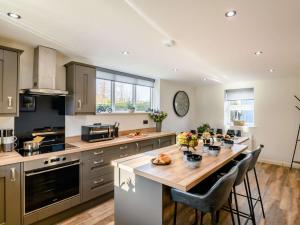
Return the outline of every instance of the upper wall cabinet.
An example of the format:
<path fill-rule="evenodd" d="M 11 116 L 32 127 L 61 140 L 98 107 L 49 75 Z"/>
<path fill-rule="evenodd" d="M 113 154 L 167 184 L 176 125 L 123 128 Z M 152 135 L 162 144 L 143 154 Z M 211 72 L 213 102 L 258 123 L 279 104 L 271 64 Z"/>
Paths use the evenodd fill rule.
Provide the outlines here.
<path fill-rule="evenodd" d="M 71 62 L 66 64 L 67 72 L 66 84 L 69 94 L 66 98 L 66 113 L 69 115 L 90 115 L 96 113 L 96 68 L 93 66 L 76 62 Z"/>
<path fill-rule="evenodd" d="M 19 70 L 20 54 L 24 51 L 17 49 L 10 48 L 8 47 L 0 46 L 0 116 L 18 116 L 18 109 L 19 93 L 18 95 L 19 87 Z"/>

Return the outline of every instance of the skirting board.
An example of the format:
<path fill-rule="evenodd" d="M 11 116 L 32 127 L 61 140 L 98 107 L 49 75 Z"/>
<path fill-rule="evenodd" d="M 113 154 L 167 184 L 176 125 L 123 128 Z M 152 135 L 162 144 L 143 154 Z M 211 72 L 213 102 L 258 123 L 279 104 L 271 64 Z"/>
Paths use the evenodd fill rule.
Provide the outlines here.
<path fill-rule="evenodd" d="M 277 165 L 283 166 L 286 167 L 290 167 L 290 162 L 277 161 L 273 160 L 264 159 L 260 159 L 257 161 L 264 163 L 272 164 Z M 293 168 L 299 168 L 300 170 L 300 164 L 294 163 L 293 166 Z"/>

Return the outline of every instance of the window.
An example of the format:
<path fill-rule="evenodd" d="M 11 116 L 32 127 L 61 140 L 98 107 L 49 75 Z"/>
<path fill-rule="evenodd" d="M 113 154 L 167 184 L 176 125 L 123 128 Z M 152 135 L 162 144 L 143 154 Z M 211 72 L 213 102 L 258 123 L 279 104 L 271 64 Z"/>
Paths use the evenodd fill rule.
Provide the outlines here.
<path fill-rule="evenodd" d="M 115 111 L 118 112 L 123 111 L 127 111 L 130 104 L 133 104 L 133 85 L 131 84 L 116 82 L 115 83 L 115 93 L 114 91 L 115 97 Z"/>
<path fill-rule="evenodd" d="M 150 108 L 152 108 L 151 101 L 152 103 L 152 88 L 144 86 L 138 86 L 137 84 L 136 89 L 136 101 L 135 103 L 136 111 L 146 111 Z"/>
<path fill-rule="evenodd" d="M 96 111 L 99 112 L 103 112 L 108 111 L 108 112 L 112 110 L 112 81 L 107 80 L 97 79 L 96 82 Z"/>
<path fill-rule="evenodd" d="M 141 77 L 133 75 L 128 74 L 122 75 L 118 74 L 117 71 L 113 71 L 101 68 L 97 72 L 97 77 L 96 86 L 97 94 L 96 98 L 97 112 L 127 112 L 129 106 L 134 106 L 136 111 L 140 112 L 144 112 L 151 108 L 153 103 L 152 100 L 154 81 L 153 79 Z"/>
<path fill-rule="evenodd" d="M 225 125 L 233 125 L 234 121 L 237 120 L 245 121 L 245 125 L 248 126 L 254 126 L 254 89 L 252 88 L 247 88 L 243 89 L 236 89 L 226 90 L 225 93 L 224 114 L 225 121 Z"/>

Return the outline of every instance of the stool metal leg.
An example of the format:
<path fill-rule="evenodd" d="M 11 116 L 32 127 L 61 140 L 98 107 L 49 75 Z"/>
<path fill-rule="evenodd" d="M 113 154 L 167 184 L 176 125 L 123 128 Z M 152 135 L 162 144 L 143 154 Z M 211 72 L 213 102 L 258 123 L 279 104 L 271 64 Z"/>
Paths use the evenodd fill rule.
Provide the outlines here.
<path fill-rule="evenodd" d="M 195 225 L 198 225 L 198 211 L 199 210 L 195 209 Z"/>
<path fill-rule="evenodd" d="M 249 183 L 249 180 L 247 174 L 246 175 L 246 180 L 244 182 L 246 193 L 248 201 L 250 212 L 250 213 L 252 220 L 253 225 L 256 225 L 256 222 L 255 217 L 253 204 L 252 199 L 251 191 Z"/>
<path fill-rule="evenodd" d="M 255 166 L 254 169 L 253 169 L 256 181 L 258 191 L 259 197 L 260 202 L 263 215 L 264 219 L 265 217 L 265 213 L 263 204 L 262 200 L 261 193 L 260 189 L 257 175 Z"/>
<path fill-rule="evenodd" d="M 200 212 L 200 224 L 203 225 L 203 214 L 204 214 L 201 210 Z"/>
<path fill-rule="evenodd" d="M 237 198 L 236 191 L 235 187 L 233 187 L 233 192 L 234 196 L 235 204 L 237 215 L 238 221 L 238 225 L 241 225 L 240 216 L 239 211 Z"/>
<path fill-rule="evenodd" d="M 230 211 L 231 216 L 232 224 L 235 225 L 235 222 L 232 208 L 231 201 L 232 200 L 228 199 L 228 203 Z"/>
<path fill-rule="evenodd" d="M 176 219 L 177 215 L 177 202 L 175 202 L 174 210 L 174 214 L 173 225 L 176 225 L 176 221 L 177 217 Z"/>
<path fill-rule="evenodd" d="M 217 218 L 216 213 L 217 212 L 211 212 L 211 224 L 213 225 L 217 225 L 217 221 L 215 220 L 217 220 L 216 216 Z"/>

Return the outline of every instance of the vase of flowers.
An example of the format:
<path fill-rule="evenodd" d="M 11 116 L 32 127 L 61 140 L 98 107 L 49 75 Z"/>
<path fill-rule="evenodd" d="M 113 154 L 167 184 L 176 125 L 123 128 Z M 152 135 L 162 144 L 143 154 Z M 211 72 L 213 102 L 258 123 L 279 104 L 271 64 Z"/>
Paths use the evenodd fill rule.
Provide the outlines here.
<path fill-rule="evenodd" d="M 156 110 L 153 111 L 149 113 L 149 117 L 156 123 L 156 132 L 161 132 L 162 125 L 162 121 L 167 117 L 167 113 L 162 111 Z"/>

